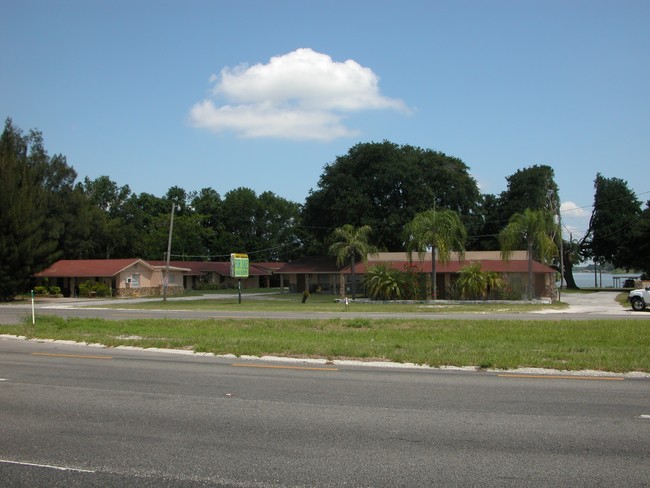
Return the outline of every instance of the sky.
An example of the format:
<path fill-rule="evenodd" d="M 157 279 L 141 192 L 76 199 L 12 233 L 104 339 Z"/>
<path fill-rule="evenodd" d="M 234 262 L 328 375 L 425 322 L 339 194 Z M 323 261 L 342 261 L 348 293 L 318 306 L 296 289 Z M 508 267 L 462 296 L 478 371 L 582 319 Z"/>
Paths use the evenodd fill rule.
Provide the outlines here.
<path fill-rule="evenodd" d="M 463 160 L 483 193 L 497 195 L 507 189 L 507 176 L 538 163 L 553 167 L 560 194 L 565 237 L 580 238 L 588 228 L 596 175 L 623 179 L 642 202 L 650 200 L 650 5 L 647 0 L 352 0 L 319 2 L 279 0 L 0 0 L 0 115 L 23 130 L 41 130 L 48 153 L 64 155 L 81 180 L 105 175 L 135 192 L 163 196 L 172 185 L 190 192 L 213 187 L 221 196 L 242 186 L 300 203 L 316 188 L 324 167 L 358 143 L 387 141 L 439 151 Z"/>

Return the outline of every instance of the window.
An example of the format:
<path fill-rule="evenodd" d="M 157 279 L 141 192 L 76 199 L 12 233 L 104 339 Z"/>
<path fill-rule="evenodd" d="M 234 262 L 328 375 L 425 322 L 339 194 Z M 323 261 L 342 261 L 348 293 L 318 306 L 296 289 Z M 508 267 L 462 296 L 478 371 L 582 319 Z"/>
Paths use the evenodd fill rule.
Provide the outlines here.
<path fill-rule="evenodd" d="M 140 286 L 140 275 L 139 273 L 135 273 L 131 275 L 131 287 L 135 288 L 139 288 Z"/>

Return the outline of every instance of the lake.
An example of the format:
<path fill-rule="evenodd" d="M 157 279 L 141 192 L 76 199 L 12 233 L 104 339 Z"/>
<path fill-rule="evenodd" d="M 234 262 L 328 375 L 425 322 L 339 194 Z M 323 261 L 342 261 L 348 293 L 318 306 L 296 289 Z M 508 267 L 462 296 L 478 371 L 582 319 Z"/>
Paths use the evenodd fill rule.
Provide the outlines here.
<path fill-rule="evenodd" d="M 639 274 L 635 275 L 634 273 L 626 274 L 597 273 L 597 285 L 595 282 L 593 272 L 574 272 L 573 274 L 576 284 L 579 288 L 591 288 L 595 287 L 604 288 L 610 288 L 614 287 L 614 277 L 622 278 L 618 287 L 623 287 L 624 278 L 630 277 L 638 278 Z"/>

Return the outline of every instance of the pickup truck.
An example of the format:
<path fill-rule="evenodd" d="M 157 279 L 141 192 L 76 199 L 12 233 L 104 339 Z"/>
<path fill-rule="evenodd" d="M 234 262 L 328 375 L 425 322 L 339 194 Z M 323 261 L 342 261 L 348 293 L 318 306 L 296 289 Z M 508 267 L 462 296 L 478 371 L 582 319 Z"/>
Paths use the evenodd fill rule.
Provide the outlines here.
<path fill-rule="evenodd" d="M 641 311 L 645 310 L 646 306 L 650 305 L 650 287 L 644 289 L 643 288 L 630 291 L 627 299 L 630 303 L 634 311 Z"/>

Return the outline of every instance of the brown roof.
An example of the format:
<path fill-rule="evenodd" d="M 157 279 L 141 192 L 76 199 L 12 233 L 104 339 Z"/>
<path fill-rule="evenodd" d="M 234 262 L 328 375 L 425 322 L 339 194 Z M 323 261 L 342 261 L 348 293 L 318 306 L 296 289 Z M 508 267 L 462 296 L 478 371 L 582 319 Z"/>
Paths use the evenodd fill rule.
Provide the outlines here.
<path fill-rule="evenodd" d="M 339 273 L 341 268 L 336 265 L 336 258 L 328 256 L 307 256 L 295 260 L 286 264 L 276 272 L 282 274 L 296 273 L 300 274 L 307 273 L 311 273 L 315 274 L 320 273 Z"/>
<path fill-rule="evenodd" d="M 511 260 L 507 261 L 499 260 L 482 260 L 460 261 L 455 260 L 445 263 L 437 262 L 436 271 L 439 273 L 458 273 L 461 269 L 469 264 L 479 262 L 481 265 L 481 271 L 490 271 L 500 273 L 526 273 L 528 270 L 528 260 Z M 430 260 L 421 261 L 415 258 L 411 263 L 403 261 L 356 263 L 355 267 L 355 273 L 364 274 L 368 268 L 377 265 L 384 264 L 389 266 L 393 269 L 403 270 L 410 265 L 414 266 L 417 271 L 421 273 L 432 273 L 432 264 Z M 533 273 L 554 273 L 555 269 L 533 260 Z M 349 266 L 340 272 L 346 274 L 351 273 L 351 269 Z"/>
<path fill-rule="evenodd" d="M 212 272 L 225 276 L 230 276 L 230 261 L 225 262 L 221 261 L 170 261 L 170 266 L 186 268 L 190 269 L 190 273 L 184 273 L 187 275 L 201 275 Z M 249 262 L 249 276 L 264 276 L 272 274 L 272 270 L 267 269 L 264 267 L 258 265 L 268 263 L 255 263 Z M 156 266 L 165 266 L 167 261 L 150 261 L 148 262 Z"/>
<path fill-rule="evenodd" d="M 150 264 L 140 259 L 133 258 L 127 259 L 103 259 L 89 260 L 59 260 L 48 268 L 34 275 L 40 277 L 112 277 L 137 263 L 142 263 L 145 267 L 153 268 Z"/>
<path fill-rule="evenodd" d="M 253 262 L 249 264 L 261 269 L 266 270 L 270 273 L 276 272 L 286 265 L 288 263 L 282 262 Z"/>

